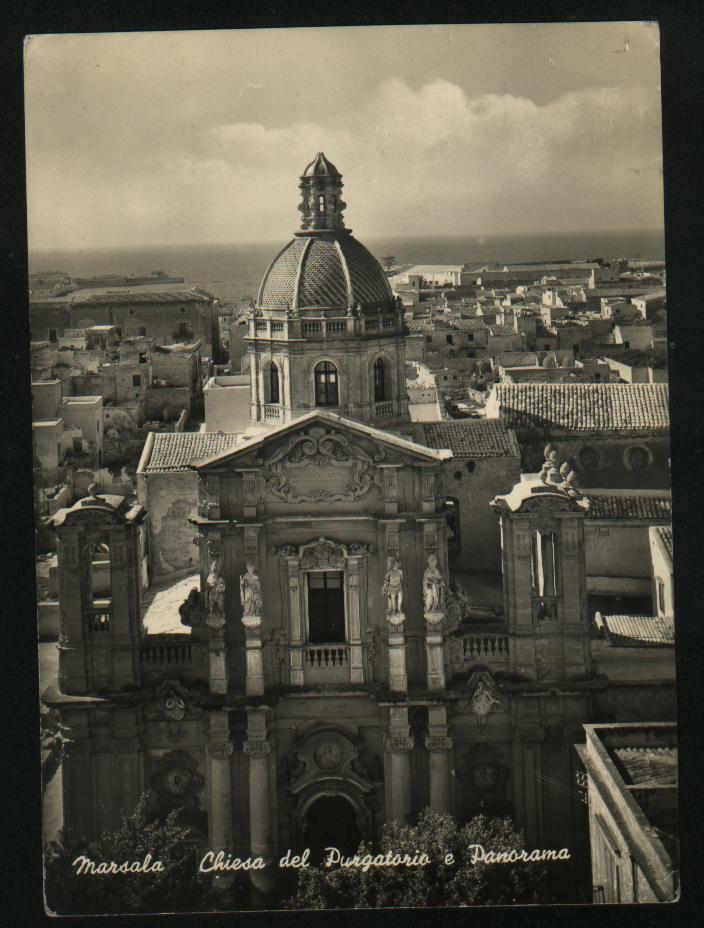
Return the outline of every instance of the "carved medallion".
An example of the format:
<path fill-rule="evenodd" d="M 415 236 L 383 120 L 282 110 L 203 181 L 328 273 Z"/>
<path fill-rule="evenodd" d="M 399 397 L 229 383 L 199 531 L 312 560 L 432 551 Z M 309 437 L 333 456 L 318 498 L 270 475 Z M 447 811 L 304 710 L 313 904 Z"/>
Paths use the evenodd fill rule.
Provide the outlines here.
<path fill-rule="evenodd" d="M 360 446 L 351 442 L 347 436 L 316 426 L 304 433 L 293 436 L 288 443 L 267 461 L 263 461 L 265 493 L 274 499 L 295 502 L 338 501 L 354 501 L 360 499 L 374 489 L 380 496 L 381 492 L 375 480 L 376 475 L 374 465 L 384 458 L 385 453 L 382 449 L 372 456 Z"/>

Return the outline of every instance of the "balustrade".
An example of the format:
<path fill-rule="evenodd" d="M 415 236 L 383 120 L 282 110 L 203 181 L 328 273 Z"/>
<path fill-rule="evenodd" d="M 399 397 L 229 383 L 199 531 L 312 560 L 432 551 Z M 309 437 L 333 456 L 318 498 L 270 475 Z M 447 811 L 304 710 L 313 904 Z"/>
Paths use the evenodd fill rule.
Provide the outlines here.
<path fill-rule="evenodd" d="M 264 405 L 264 416 L 265 420 L 274 421 L 279 421 L 281 417 L 281 411 L 280 407 L 273 405 Z"/>
<path fill-rule="evenodd" d="M 140 662 L 148 666 L 167 666 L 190 665 L 193 658 L 193 646 L 190 640 L 183 641 L 184 635 L 174 636 L 175 637 L 160 636 L 146 637 L 140 646 Z"/>
<path fill-rule="evenodd" d="M 393 412 L 392 401 L 385 401 L 383 402 L 379 402 L 375 404 L 375 414 L 376 418 L 387 418 L 392 416 Z"/>
<path fill-rule="evenodd" d="M 508 657 L 509 651 L 509 640 L 507 635 L 501 635 L 487 634 L 485 635 L 472 635 L 468 636 L 463 639 L 463 652 L 465 660 L 474 660 L 480 658 L 498 657 L 501 658 Z"/>
<path fill-rule="evenodd" d="M 310 645 L 304 647 L 304 678 L 307 683 L 344 682 L 349 682 L 349 650 L 347 645 L 333 644 L 320 644 Z"/>

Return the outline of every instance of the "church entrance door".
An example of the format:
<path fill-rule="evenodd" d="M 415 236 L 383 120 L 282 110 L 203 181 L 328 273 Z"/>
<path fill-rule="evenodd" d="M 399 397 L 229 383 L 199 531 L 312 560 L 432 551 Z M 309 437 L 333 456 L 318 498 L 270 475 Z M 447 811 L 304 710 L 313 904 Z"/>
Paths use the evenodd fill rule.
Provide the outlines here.
<path fill-rule="evenodd" d="M 313 802 L 306 813 L 304 831 L 304 844 L 311 850 L 311 864 L 318 864 L 324 859 L 326 847 L 337 847 L 343 855 L 350 855 L 356 851 L 361 839 L 355 809 L 349 801 L 341 796 L 322 796 Z"/>

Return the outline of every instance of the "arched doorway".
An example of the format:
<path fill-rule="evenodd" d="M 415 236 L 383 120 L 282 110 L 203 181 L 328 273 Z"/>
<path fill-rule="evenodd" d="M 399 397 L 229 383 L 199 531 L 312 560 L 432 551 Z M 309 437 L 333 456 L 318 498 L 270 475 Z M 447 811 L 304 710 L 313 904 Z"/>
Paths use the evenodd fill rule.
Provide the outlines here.
<path fill-rule="evenodd" d="M 340 795 L 322 795 L 309 806 L 305 816 L 304 833 L 304 846 L 310 848 L 312 865 L 319 864 L 323 859 L 326 847 L 336 847 L 345 855 L 353 854 L 359 845 L 361 838 L 356 812 L 351 802 Z"/>

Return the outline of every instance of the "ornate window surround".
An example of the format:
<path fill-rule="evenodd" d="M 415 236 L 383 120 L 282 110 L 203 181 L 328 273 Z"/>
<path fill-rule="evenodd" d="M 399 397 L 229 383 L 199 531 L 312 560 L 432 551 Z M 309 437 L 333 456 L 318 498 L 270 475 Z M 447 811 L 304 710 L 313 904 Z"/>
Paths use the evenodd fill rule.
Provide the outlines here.
<path fill-rule="evenodd" d="M 304 684 L 304 651 L 308 636 L 307 621 L 308 609 L 307 574 L 320 571 L 337 570 L 343 573 L 346 646 L 349 650 L 350 684 L 360 684 L 364 683 L 364 672 L 362 630 L 367 624 L 366 599 L 362 591 L 366 583 L 366 558 L 371 549 L 369 545 L 358 543 L 347 544 L 322 537 L 297 545 L 290 544 L 275 548 L 274 552 L 286 566 L 288 583 L 287 633 L 289 656 L 289 684 L 301 688 Z"/>

